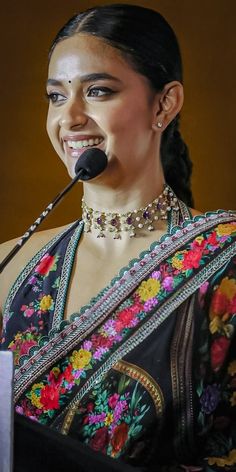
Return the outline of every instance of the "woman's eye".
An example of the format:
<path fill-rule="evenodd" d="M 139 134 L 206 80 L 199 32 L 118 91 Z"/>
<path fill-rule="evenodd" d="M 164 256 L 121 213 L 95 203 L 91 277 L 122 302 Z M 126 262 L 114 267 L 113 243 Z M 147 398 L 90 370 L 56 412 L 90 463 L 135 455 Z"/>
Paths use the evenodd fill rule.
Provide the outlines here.
<path fill-rule="evenodd" d="M 93 87 L 88 90 L 86 95 L 88 96 L 86 97 L 101 97 L 105 96 L 110 95 L 113 93 L 114 93 L 110 88 L 106 87 Z"/>
<path fill-rule="evenodd" d="M 67 98 L 61 94 L 56 92 L 48 92 L 50 93 L 46 93 L 46 96 L 48 100 L 49 101 L 54 104 L 54 103 L 58 103 L 63 101 Z"/>

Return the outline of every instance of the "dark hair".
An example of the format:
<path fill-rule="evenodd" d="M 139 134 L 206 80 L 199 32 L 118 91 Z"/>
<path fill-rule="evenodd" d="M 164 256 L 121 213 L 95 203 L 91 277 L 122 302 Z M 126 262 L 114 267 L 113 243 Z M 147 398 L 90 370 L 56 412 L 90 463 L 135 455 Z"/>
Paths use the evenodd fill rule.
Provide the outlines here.
<path fill-rule="evenodd" d="M 174 32 L 165 19 L 158 12 L 140 6 L 124 4 L 113 4 L 94 7 L 72 17 L 58 33 L 52 45 L 50 53 L 51 55 L 57 43 L 80 32 L 91 34 L 101 38 L 107 43 L 118 49 L 135 70 L 146 77 L 155 91 L 161 91 L 166 84 L 174 80 L 182 82 L 182 62 L 178 42 Z M 190 180 L 192 169 L 192 163 L 189 157 L 188 149 L 179 132 L 179 114 L 169 125 L 163 133 L 161 144 L 161 158 L 166 181 L 173 189 L 178 197 L 191 207 L 193 202 L 190 184 Z"/>

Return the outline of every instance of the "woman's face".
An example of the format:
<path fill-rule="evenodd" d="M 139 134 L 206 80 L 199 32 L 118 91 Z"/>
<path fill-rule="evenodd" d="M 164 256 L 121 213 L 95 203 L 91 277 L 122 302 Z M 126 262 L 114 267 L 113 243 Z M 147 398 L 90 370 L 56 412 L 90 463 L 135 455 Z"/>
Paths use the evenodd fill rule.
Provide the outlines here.
<path fill-rule="evenodd" d="M 50 60 L 47 93 L 49 97 L 49 106 L 47 122 L 47 131 L 54 148 L 66 166 L 71 177 L 73 177 L 75 164 L 85 150 L 92 147 L 96 147 L 104 151 L 108 158 L 108 169 L 120 171 L 120 176 L 141 171 L 150 159 L 157 159 L 157 135 L 152 126 L 155 121 L 156 105 L 156 95 L 151 89 L 147 79 L 133 70 L 131 66 L 122 58 L 118 51 L 92 35 L 78 34 L 59 43 L 54 50 Z"/>

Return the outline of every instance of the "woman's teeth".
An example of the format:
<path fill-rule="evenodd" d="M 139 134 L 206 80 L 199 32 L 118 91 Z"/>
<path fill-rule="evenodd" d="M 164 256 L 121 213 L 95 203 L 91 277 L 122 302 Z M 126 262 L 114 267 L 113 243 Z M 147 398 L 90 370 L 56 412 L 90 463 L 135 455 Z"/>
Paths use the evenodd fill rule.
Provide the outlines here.
<path fill-rule="evenodd" d="M 84 147 L 93 146 L 101 143 L 103 139 L 104 138 L 91 138 L 87 140 L 75 141 L 68 141 L 68 146 L 73 149 L 80 149 Z"/>

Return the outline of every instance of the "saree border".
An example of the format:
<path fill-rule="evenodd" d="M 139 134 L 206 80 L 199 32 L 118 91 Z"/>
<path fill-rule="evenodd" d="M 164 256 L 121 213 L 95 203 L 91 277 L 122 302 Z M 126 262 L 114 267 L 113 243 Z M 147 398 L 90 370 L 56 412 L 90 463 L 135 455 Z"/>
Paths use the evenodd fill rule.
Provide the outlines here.
<path fill-rule="evenodd" d="M 193 309 L 195 302 L 195 296 L 190 298 L 189 303 L 185 303 L 181 306 L 182 310 L 178 314 L 175 331 L 171 345 L 170 355 L 171 363 L 171 377 L 173 397 L 173 409 L 175 420 L 176 429 L 174 445 L 177 455 L 184 454 L 189 454 L 190 450 L 194 448 L 193 431 L 193 395 L 192 372 L 191 368 L 192 364 L 192 351 L 194 324 L 193 313 Z"/>
<path fill-rule="evenodd" d="M 27 385 L 32 383 L 32 377 L 38 376 L 48 368 L 52 362 L 56 362 L 60 357 L 62 352 L 65 354 L 72 349 L 78 342 L 88 334 L 106 318 L 120 302 L 118 294 L 115 293 L 113 306 L 109 298 L 113 296 L 114 286 L 108 289 L 110 293 L 101 297 L 104 301 L 100 316 L 98 311 L 100 303 L 96 304 L 75 322 L 68 326 L 45 346 L 39 348 L 32 359 L 25 358 L 25 364 L 19 367 L 18 371 L 15 376 L 16 384 L 16 397 L 20 396 L 23 384 Z M 156 267 L 159 258 L 164 259 L 170 250 L 173 255 L 173 244 L 176 245 L 176 237 L 173 242 L 173 236 L 171 239 L 172 243 L 170 248 L 166 243 L 161 254 L 154 253 L 155 261 L 152 257 L 153 253 L 148 253 L 144 258 L 149 256 L 150 262 L 146 261 L 140 260 L 140 266 L 137 275 L 136 270 L 133 275 L 130 268 L 128 276 L 136 275 L 136 277 L 130 277 L 122 283 L 119 281 L 118 293 L 120 287 L 122 297 L 121 301 L 133 290 L 144 276 Z M 186 286 L 190 284 L 191 288 L 190 292 L 199 286 L 205 280 L 203 274 L 208 277 L 210 273 L 214 271 L 216 266 L 221 267 L 229 256 L 234 250 L 234 244 L 225 249 L 217 256 L 205 266 L 189 281 L 185 284 L 185 293 L 183 298 L 182 287 L 175 293 L 171 295 L 169 300 L 162 303 L 168 307 L 172 299 L 178 299 L 180 303 L 186 299 L 192 293 L 188 293 Z M 199 220 L 200 225 L 204 224 L 204 228 L 215 226 L 215 218 L 210 218 L 207 222 Z M 190 239 L 187 228 L 177 228 L 180 233 L 183 233 L 183 240 Z M 190 232 L 199 234 L 199 224 L 189 224 L 190 228 Z M 220 222 L 227 217 L 227 221 L 230 219 L 228 214 L 220 218 Z M 122 352 L 123 346 L 117 347 L 117 352 Z M 127 353 L 129 350 L 129 340 L 123 344 L 128 346 Z M 150 320 L 143 323 L 146 328 Z M 165 320 L 165 315 L 163 319 L 158 315 L 162 323 Z M 178 245 L 183 242 L 177 238 Z M 127 279 L 127 271 L 124 275 L 124 279 Z M 163 306 L 159 309 L 159 313 L 163 310 Z M 142 328 L 137 329 L 138 334 Z M 119 355 L 120 359 L 125 353 Z M 200 281 L 195 285 L 195 280 Z M 107 311 L 107 301 L 109 306 Z M 153 327 L 151 318 L 151 328 Z M 148 330 L 148 335 L 152 332 Z M 118 360 L 114 358 L 114 363 Z M 170 309 L 174 309 L 171 305 Z M 113 353 L 111 356 L 113 360 Z M 159 322 L 155 325 L 158 326 Z M 180 293 L 180 296 L 176 296 Z M 132 340 L 132 334 L 130 338 Z"/>
<path fill-rule="evenodd" d="M 209 219 L 202 218 L 195 222 L 190 222 L 187 227 L 175 227 L 175 233 L 165 238 L 165 240 L 154 244 L 151 250 L 141 253 L 139 260 L 135 259 L 131 261 L 129 270 L 122 270 L 120 276 L 115 278 L 108 287 L 98 294 L 93 303 L 82 308 L 80 312 L 72 315 L 72 322 L 66 321 L 61 322 L 64 329 L 60 332 L 55 332 L 53 337 L 49 339 L 45 336 L 42 341 L 42 346 L 33 347 L 29 354 L 21 357 L 21 363 L 18 368 L 19 376 L 26 370 L 28 362 L 32 365 L 31 356 L 35 356 L 34 365 L 35 370 L 41 352 L 44 356 L 45 363 L 49 354 L 56 349 L 57 344 L 61 342 L 63 353 L 71 349 L 78 340 L 80 335 L 84 335 L 88 332 L 92 330 L 98 325 L 121 303 L 123 299 L 129 295 L 141 281 L 146 276 L 161 262 L 166 258 L 172 254 L 190 239 L 196 236 L 199 232 L 200 226 L 205 231 L 215 225 L 217 215 L 213 214 Z M 228 214 L 223 214 L 220 218 L 220 222 L 228 221 L 230 219 Z M 15 380 L 17 381 L 18 377 L 17 370 Z M 156 251 L 160 247 L 161 251 Z M 44 347 L 47 343 L 47 348 Z"/>
<path fill-rule="evenodd" d="M 141 343 L 171 315 L 174 310 L 183 302 L 212 275 L 228 261 L 229 256 L 236 254 L 236 241 L 234 244 L 226 249 L 223 254 L 221 253 L 194 277 L 185 284 L 185 290 L 183 295 L 182 287 L 173 294 L 162 306 L 157 312 L 153 313 L 153 316 L 148 320 L 119 347 L 108 358 L 90 377 L 84 384 L 68 405 L 64 408 L 63 412 L 58 415 L 56 419 L 59 420 L 71 408 L 77 408 L 78 404 L 85 394 L 89 392 L 93 385 L 101 382 L 104 376 L 118 361 L 124 357 L 133 349 Z M 16 391 L 16 400 L 22 394 Z M 29 384 L 33 383 L 32 378 L 29 379 Z"/>

